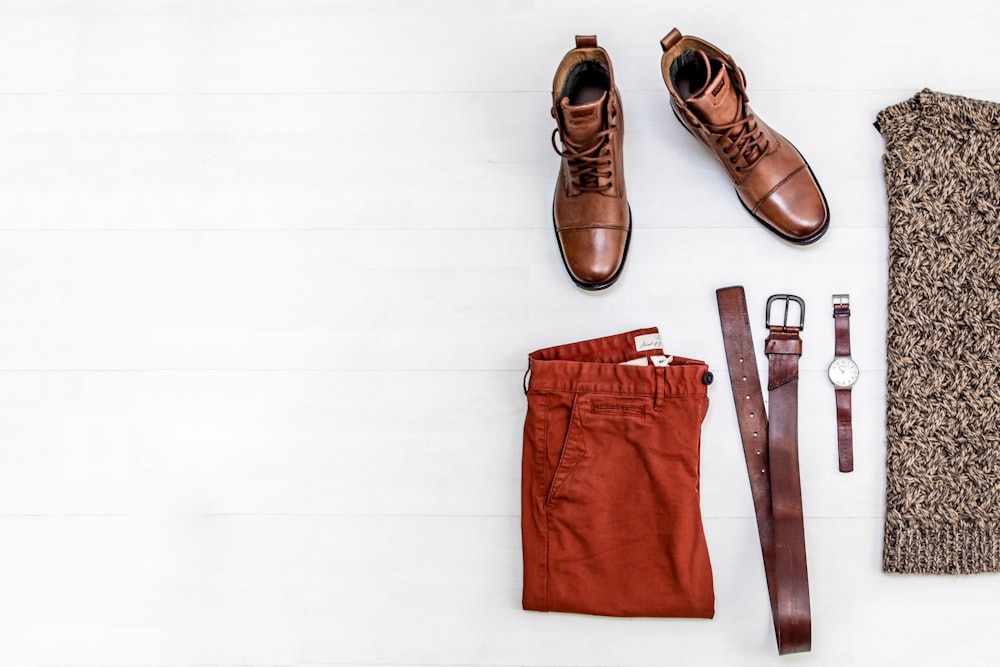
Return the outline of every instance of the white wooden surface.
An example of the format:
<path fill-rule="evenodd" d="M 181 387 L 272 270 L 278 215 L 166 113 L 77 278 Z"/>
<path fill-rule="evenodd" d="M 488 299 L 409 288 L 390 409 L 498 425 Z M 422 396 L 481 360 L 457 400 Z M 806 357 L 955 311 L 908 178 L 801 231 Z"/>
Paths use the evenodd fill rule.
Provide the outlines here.
<path fill-rule="evenodd" d="M 707 2 L 243 0 L 0 0 L 0 653 L 0 665 L 756 665 L 777 663 L 762 568 L 716 316 L 714 289 L 743 283 L 755 318 L 770 293 L 793 290 L 808 301 L 801 389 L 801 454 L 814 620 L 814 651 L 783 662 L 822 665 L 998 665 L 1000 578 L 887 577 L 880 572 L 884 439 L 886 212 L 875 113 L 925 87 L 1000 101 L 996 32 L 1000 11 L 986 2 Z M 520 611 L 519 467 L 524 355 L 538 347 L 657 325 L 671 352 L 707 359 L 719 374 L 703 434 L 704 515 L 718 589 L 714 621 L 614 619 Z M 831 232 L 817 245 L 799 249 L 779 242 L 746 216 L 718 167 L 671 117 L 660 78 L 658 41 L 674 24 L 731 52 L 746 72 L 756 111 L 796 142 L 819 176 L 833 211 Z M 549 87 L 553 70 L 577 33 L 596 33 L 613 58 L 627 118 L 626 163 L 635 230 L 627 271 L 615 288 L 595 296 L 574 288 L 561 266 L 548 215 L 557 159 L 550 147 Z M 830 294 L 852 295 L 854 354 L 864 374 L 854 393 L 857 472 L 837 473 L 833 395 L 823 372 L 833 350 Z"/>

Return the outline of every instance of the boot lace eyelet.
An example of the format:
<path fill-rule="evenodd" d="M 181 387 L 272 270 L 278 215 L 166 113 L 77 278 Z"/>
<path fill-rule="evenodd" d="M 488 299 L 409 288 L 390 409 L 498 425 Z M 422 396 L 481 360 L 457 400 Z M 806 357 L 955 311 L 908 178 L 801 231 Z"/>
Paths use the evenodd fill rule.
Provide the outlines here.
<path fill-rule="evenodd" d="M 609 141 L 613 126 L 598 133 L 594 144 L 584 147 L 578 147 L 561 135 L 557 127 L 552 134 L 552 145 L 557 154 L 566 159 L 570 174 L 570 184 L 574 189 L 582 191 L 604 192 L 614 187 L 609 183 L 600 184 L 600 180 L 613 179 L 611 148 Z M 562 150 L 556 143 L 557 133 L 562 144 Z"/>
<path fill-rule="evenodd" d="M 722 154 L 726 156 L 733 165 L 738 165 L 735 171 L 740 172 L 752 169 L 767 152 L 770 144 L 769 140 L 760 128 L 755 116 L 746 105 L 746 98 L 741 96 L 739 101 L 740 111 L 733 122 L 720 125 L 707 125 L 710 132 L 717 135 L 716 141 L 722 148 Z"/>

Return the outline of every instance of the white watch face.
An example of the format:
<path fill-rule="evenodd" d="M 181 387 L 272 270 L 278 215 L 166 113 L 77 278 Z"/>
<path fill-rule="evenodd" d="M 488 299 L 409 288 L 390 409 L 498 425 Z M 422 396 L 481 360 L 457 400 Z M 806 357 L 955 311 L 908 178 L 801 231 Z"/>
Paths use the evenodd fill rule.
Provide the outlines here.
<path fill-rule="evenodd" d="M 830 365 L 828 370 L 829 378 L 833 385 L 840 388 L 851 387 L 857 380 L 859 376 L 859 369 L 855 362 L 849 357 L 836 357 Z"/>

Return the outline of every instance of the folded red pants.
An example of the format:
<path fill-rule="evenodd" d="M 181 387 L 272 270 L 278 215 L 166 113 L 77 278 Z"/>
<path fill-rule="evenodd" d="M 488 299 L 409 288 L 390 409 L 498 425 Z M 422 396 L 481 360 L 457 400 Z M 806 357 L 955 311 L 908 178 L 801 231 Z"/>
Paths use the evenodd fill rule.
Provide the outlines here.
<path fill-rule="evenodd" d="M 624 616 L 711 618 L 714 614 L 714 594 L 711 567 L 701 519 L 699 484 L 700 429 L 708 407 L 707 386 L 713 379 L 704 362 L 663 354 L 657 329 L 652 328 L 535 351 L 530 356 L 522 467 L 522 535 L 524 566 L 523 607 L 529 610 Z"/>

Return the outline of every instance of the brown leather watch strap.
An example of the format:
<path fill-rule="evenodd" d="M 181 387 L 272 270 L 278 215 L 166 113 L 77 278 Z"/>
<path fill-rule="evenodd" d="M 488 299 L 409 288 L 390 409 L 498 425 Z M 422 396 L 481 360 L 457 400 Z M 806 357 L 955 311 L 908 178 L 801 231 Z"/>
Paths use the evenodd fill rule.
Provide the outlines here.
<path fill-rule="evenodd" d="M 844 473 L 853 471 L 853 440 L 852 417 L 852 393 L 851 388 L 839 388 L 835 390 L 838 440 L 838 448 L 839 470 Z"/>
<path fill-rule="evenodd" d="M 851 356 L 850 326 L 850 309 L 849 302 L 843 301 L 835 301 L 833 307 L 833 315 L 835 327 L 835 356 Z M 835 295 L 835 300 L 839 296 L 847 296 L 845 295 Z"/>
<path fill-rule="evenodd" d="M 729 372 L 756 515 L 778 649 L 780 654 L 810 651 L 811 645 L 811 623 L 797 446 L 797 398 L 798 360 L 801 353 L 800 327 L 788 327 L 785 323 L 771 327 L 765 350 L 769 360 L 768 386 L 771 416 L 766 416 L 743 288 L 736 286 L 717 290 L 717 299 Z"/>
<path fill-rule="evenodd" d="M 853 471 L 853 436 L 851 398 L 852 392 L 850 387 L 835 389 L 838 442 L 838 450 L 839 470 L 844 473 Z M 833 314 L 835 329 L 835 357 L 849 357 L 851 353 L 850 328 L 850 308 L 847 295 L 834 295 Z"/>

